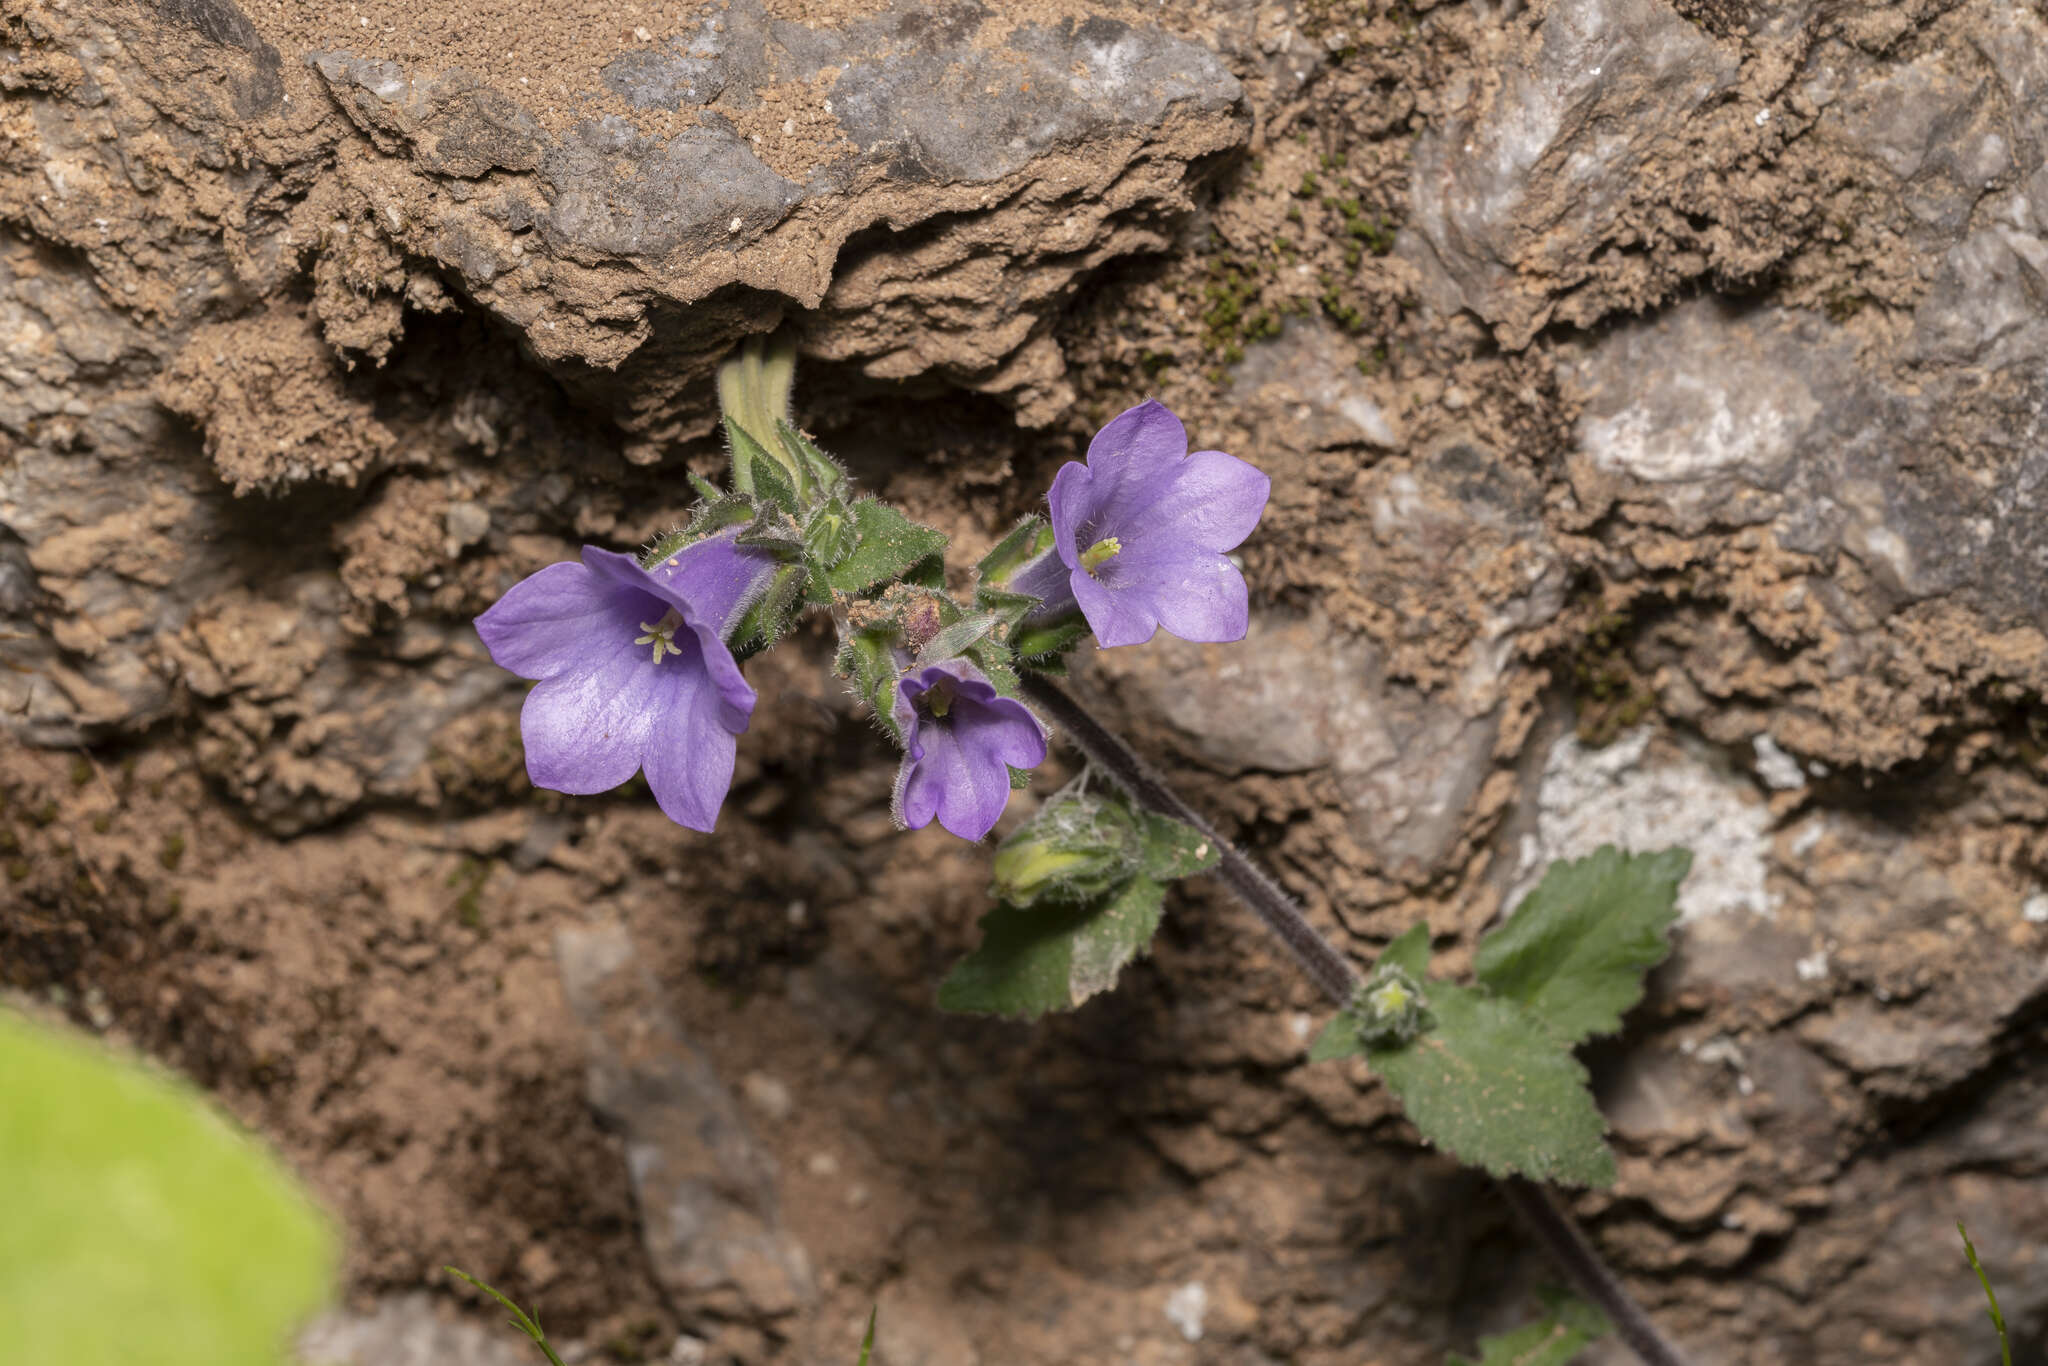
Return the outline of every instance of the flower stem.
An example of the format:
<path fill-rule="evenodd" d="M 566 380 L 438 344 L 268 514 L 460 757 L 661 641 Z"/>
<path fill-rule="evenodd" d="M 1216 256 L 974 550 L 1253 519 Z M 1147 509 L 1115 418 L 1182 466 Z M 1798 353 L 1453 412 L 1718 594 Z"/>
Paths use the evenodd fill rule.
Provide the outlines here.
<path fill-rule="evenodd" d="M 1291 897 L 1187 803 L 1120 738 L 1049 677 L 1026 672 L 1021 681 L 1022 692 L 1060 726 L 1086 756 L 1143 807 L 1191 826 L 1216 844 L 1221 856 L 1216 875 L 1265 922 L 1319 989 L 1338 1005 L 1347 1004 L 1361 979 L 1347 958 L 1309 923 Z M 1523 1218 L 1583 1298 L 1604 1310 L 1620 1336 L 1646 1366 L 1683 1366 L 1684 1359 L 1647 1316 L 1569 1218 L 1541 1186 L 1515 1176 L 1499 1182 L 1507 1201 Z"/>

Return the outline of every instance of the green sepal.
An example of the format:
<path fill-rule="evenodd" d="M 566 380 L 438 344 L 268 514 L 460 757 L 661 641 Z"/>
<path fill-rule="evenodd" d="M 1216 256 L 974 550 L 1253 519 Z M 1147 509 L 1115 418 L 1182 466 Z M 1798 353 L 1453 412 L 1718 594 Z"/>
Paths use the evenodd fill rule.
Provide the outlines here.
<path fill-rule="evenodd" d="M 994 637 L 990 636 L 979 641 L 965 652 L 965 656 L 979 668 L 1000 695 L 1016 699 L 1021 687 L 1021 681 L 1014 666 L 1013 657 L 1007 647 Z"/>
<path fill-rule="evenodd" d="M 856 692 L 900 745 L 903 741 L 889 694 L 899 675 L 896 656 L 897 638 L 894 625 L 882 624 L 851 631 L 844 636 L 835 666 L 838 673 L 853 679 Z"/>
<path fill-rule="evenodd" d="M 703 502 L 714 502 L 724 496 L 724 491 L 708 479 L 694 472 L 688 472 L 686 478 L 692 488 Z"/>
<path fill-rule="evenodd" d="M 1045 519 L 1035 514 L 1028 514 L 976 564 L 977 584 L 1002 592 L 1017 569 L 1052 545 L 1052 529 Z"/>
<path fill-rule="evenodd" d="M 1020 627 L 1012 634 L 1011 645 L 1017 656 L 1031 668 L 1050 673 L 1052 664 L 1090 634 L 1085 617 L 1077 612 L 1051 621 Z"/>
<path fill-rule="evenodd" d="M 736 493 L 722 495 L 717 499 L 699 505 L 688 526 L 680 532 L 662 538 L 643 562 L 650 565 L 668 557 L 686 545 L 708 537 L 733 526 L 744 526 L 756 520 L 759 514 L 752 498 Z"/>
<path fill-rule="evenodd" d="M 1611 1331 L 1609 1320 L 1598 1308 L 1563 1291 L 1548 1287 L 1537 1292 L 1544 1302 L 1544 1316 L 1511 1332 L 1480 1339 L 1481 1358 L 1476 1361 L 1452 1353 L 1445 1366 L 1567 1366 L 1591 1343 Z"/>
<path fill-rule="evenodd" d="M 855 523 L 852 509 L 838 495 L 831 495 L 813 508 L 807 518 L 805 529 L 805 548 L 817 572 L 828 573 L 842 565 L 857 549 L 860 543 L 860 533 Z"/>
<path fill-rule="evenodd" d="M 938 1006 L 946 1011 L 1034 1018 L 1052 1011 L 1072 1009 L 1112 986 L 1124 966 L 1147 949 L 1160 922 L 1164 893 L 1162 884 L 1137 876 L 1103 902 L 1075 907 L 1022 909 L 1000 904 L 981 917 L 982 942 L 974 952 L 957 964 L 938 990 Z"/>
<path fill-rule="evenodd" d="M 1026 790 L 1030 785 L 1033 779 L 1033 771 L 1006 765 L 1008 772 L 1009 786 L 1012 791 Z"/>
<path fill-rule="evenodd" d="M 1561 1042 L 1572 1044 L 1620 1029 L 1623 1014 L 1641 999 L 1645 975 L 1668 955 L 1678 888 L 1690 867 L 1691 853 L 1679 847 L 1648 854 L 1625 854 L 1609 844 L 1580 860 L 1555 862 L 1510 916 L 1479 943 L 1474 967 L 1478 981 L 1496 994 L 1527 1006 Z"/>
<path fill-rule="evenodd" d="M 1142 871 L 1148 877 L 1163 882 L 1195 876 L 1214 869 L 1220 861 L 1220 849 L 1215 841 L 1190 825 L 1147 811 L 1136 813 L 1142 825 Z"/>
<path fill-rule="evenodd" d="M 1005 624 L 1014 628 L 1019 625 L 1039 603 L 1039 599 L 1027 594 L 1016 593 L 983 584 L 976 587 L 974 598 L 976 608 L 997 614 Z"/>
<path fill-rule="evenodd" d="M 961 617 L 942 629 L 930 639 L 917 655 L 916 665 L 920 667 L 965 655 L 1002 625 L 1000 618 L 995 613 L 984 612 Z"/>
<path fill-rule="evenodd" d="M 786 420 L 777 420 L 776 432 L 782 445 L 821 497 L 838 496 L 848 481 L 846 470 L 813 443 L 810 438 Z"/>
<path fill-rule="evenodd" d="M 735 420 L 727 417 L 725 425 L 732 450 L 733 480 L 735 487 L 767 499 L 793 517 L 797 512 L 799 504 L 791 472 L 781 464 Z"/>
<path fill-rule="evenodd" d="M 728 642 L 742 659 L 769 648 L 788 630 L 800 605 L 806 571 L 800 562 L 784 564 L 776 570 L 766 590 L 741 616 L 728 635 Z"/>
<path fill-rule="evenodd" d="M 872 498 L 863 498 L 852 505 L 851 511 L 860 542 L 854 552 L 836 566 L 824 572 L 811 586 L 813 602 L 830 603 L 830 593 L 859 595 L 896 579 L 936 588 L 944 588 L 942 554 L 947 542 L 942 532 L 909 520 L 890 506 Z M 921 578 L 914 574 L 928 561 L 940 565 L 937 583 L 929 583 L 929 571 Z"/>
<path fill-rule="evenodd" d="M 1496 1177 L 1514 1174 L 1572 1185 L 1607 1186 L 1615 1180 L 1615 1163 L 1585 1069 L 1534 1013 L 1519 1003 L 1446 982 L 1427 984 L 1433 1026 L 1413 1042 L 1399 1048 L 1366 1047 L 1365 1056 L 1425 1139 L 1469 1165 L 1481 1167 Z"/>
<path fill-rule="evenodd" d="M 764 550 L 785 561 L 801 561 L 804 551 L 804 542 L 800 532 L 787 516 L 768 506 L 762 506 L 756 518 L 741 530 L 735 541 L 737 545 Z"/>

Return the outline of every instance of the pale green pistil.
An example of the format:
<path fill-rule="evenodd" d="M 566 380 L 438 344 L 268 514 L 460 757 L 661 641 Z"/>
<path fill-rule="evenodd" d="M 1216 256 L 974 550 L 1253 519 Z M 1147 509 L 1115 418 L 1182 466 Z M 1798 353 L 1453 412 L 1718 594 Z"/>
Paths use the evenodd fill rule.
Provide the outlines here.
<path fill-rule="evenodd" d="M 1387 980 L 1368 993 L 1367 1004 L 1375 1017 L 1381 1019 L 1392 1019 L 1405 1010 L 1413 1000 L 1413 995 L 1408 988 L 1399 981 Z"/>
<path fill-rule="evenodd" d="M 948 714 L 954 698 L 954 690 L 950 680 L 942 678 L 922 693 L 919 700 L 924 709 L 935 718 L 945 718 Z"/>
<path fill-rule="evenodd" d="M 652 646 L 652 663 L 659 665 L 665 653 L 679 655 L 683 652 L 674 642 L 674 632 L 683 623 L 679 612 L 672 608 L 656 623 L 640 623 L 643 633 L 633 643 Z"/>
<path fill-rule="evenodd" d="M 1080 557 L 1081 567 L 1093 577 L 1098 567 L 1121 552 L 1123 548 L 1118 537 L 1107 537 L 1093 544 Z"/>

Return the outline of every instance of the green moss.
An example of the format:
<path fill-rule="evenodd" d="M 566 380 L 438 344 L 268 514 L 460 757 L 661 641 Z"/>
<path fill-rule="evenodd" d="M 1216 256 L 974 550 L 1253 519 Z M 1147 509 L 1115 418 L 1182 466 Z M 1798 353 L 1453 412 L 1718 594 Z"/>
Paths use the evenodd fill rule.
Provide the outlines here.
<path fill-rule="evenodd" d="M 174 831 L 166 834 L 163 838 L 158 857 L 160 863 L 165 870 L 175 872 L 180 866 L 187 849 L 187 841 L 182 833 Z"/>
<path fill-rule="evenodd" d="M 73 759 L 69 772 L 70 781 L 74 788 L 81 788 L 89 784 L 94 775 L 94 768 L 86 756 L 80 755 Z"/>
<path fill-rule="evenodd" d="M 1603 747 L 1646 719 L 1655 710 L 1656 696 L 1636 671 L 1626 646 L 1636 627 L 1630 613 L 1612 611 L 1595 620 L 1572 664 L 1577 714 L 1576 734 L 1581 742 L 1594 748 Z"/>
<path fill-rule="evenodd" d="M 38 827 L 47 827 L 55 822 L 59 811 L 58 805 L 54 799 L 47 799 L 27 812 L 29 820 Z"/>
<path fill-rule="evenodd" d="M 482 929 L 481 892 L 491 874 L 491 864 L 474 857 L 465 857 L 447 879 L 447 886 L 461 889 L 453 905 L 457 919 L 465 927 L 473 930 Z"/>

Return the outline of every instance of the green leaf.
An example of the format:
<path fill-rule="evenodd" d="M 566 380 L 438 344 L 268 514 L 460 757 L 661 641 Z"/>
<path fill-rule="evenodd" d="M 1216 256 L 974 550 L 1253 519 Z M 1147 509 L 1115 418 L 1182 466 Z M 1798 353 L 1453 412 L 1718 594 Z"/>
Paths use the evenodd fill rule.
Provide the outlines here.
<path fill-rule="evenodd" d="M 5 1175 L 5 1211 L 0 1216 L 0 1318 L 9 1361 L 70 1366 L 281 1366 L 290 1336 L 329 1295 L 338 1262 L 333 1230 L 278 1160 L 236 1127 L 190 1086 L 107 1050 L 92 1039 L 39 1025 L 0 1008 L 0 1173 Z"/>
<path fill-rule="evenodd" d="M 833 591 L 856 595 L 908 574 L 922 562 L 940 556 L 947 544 L 945 536 L 933 528 L 913 522 L 888 505 L 868 497 L 855 503 L 851 510 L 859 541 L 857 549 L 838 565 L 826 571 L 823 579 Z"/>
<path fill-rule="evenodd" d="M 1606 1186 L 1615 1179 L 1614 1158 L 1604 1140 L 1605 1124 L 1589 1089 L 1587 1073 L 1563 1044 L 1523 1005 L 1449 983 L 1432 980 L 1427 987 L 1434 1028 L 1403 1048 L 1368 1048 L 1366 1057 L 1426 1139 L 1469 1165 L 1480 1166 L 1496 1177 L 1514 1173 L 1576 1185 Z"/>
<path fill-rule="evenodd" d="M 1194 876 L 1212 870 L 1220 861 L 1220 850 L 1215 842 L 1194 827 L 1148 811 L 1139 812 L 1143 828 L 1143 874 L 1149 878 L 1163 882 Z"/>
<path fill-rule="evenodd" d="M 856 1366 L 868 1366 L 874 1343 L 877 1313 L 877 1307 L 871 1307 L 870 1319 L 861 1345 L 860 1354 Z"/>
<path fill-rule="evenodd" d="M 498 1302 L 510 1314 L 510 1322 L 524 1333 L 538 1346 L 552 1366 L 565 1366 L 547 1339 L 538 1322 L 506 1295 L 472 1275 L 452 1265 L 444 1265 L 443 1270 L 465 1281 Z"/>
<path fill-rule="evenodd" d="M 1544 1316 L 1507 1334 L 1480 1339 L 1481 1358 L 1477 1362 L 1452 1354 L 1445 1366 L 1567 1366 L 1585 1347 L 1611 1330 L 1609 1322 L 1600 1310 L 1574 1296 L 1552 1289 L 1539 1292 L 1546 1305 Z"/>
<path fill-rule="evenodd" d="M 1375 971 L 1383 964 L 1401 968 L 1417 981 L 1426 981 L 1431 937 L 1427 922 L 1420 922 L 1389 943 L 1375 962 Z"/>
<path fill-rule="evenodd" d="M 1627 854 L 1605 845 L 1584 860 L 1553 862 L 1542 880 L 1508 919 L 1480 942 L 1476 960 L 1477 979 L 1496 994 L 1527 1005 L 1560 1040 L 1571 1043 L 1619 1030 L 1623 1013 L 1641 999 L 1644 975 L 1669 954 L 1668 930 L 1676 918 L 1676 892 L 1690 865 L 1691 853 L 1679 847 L 1652 854 Z"/>
<path fill-rule="evenodd" d="M 1140 875 L 1105 901 L 1092 906 L 1023 910 L 999 904 L 981 918 L 982 944 L 957 965 L 938 989 L 938 1005 L 946 1011 L 1034 1018 L 1051 1011 L 1072 1009 L 1113 985 L 1123 966 L 1147 948 L 1160 922 L 1164 886 Z"/>

